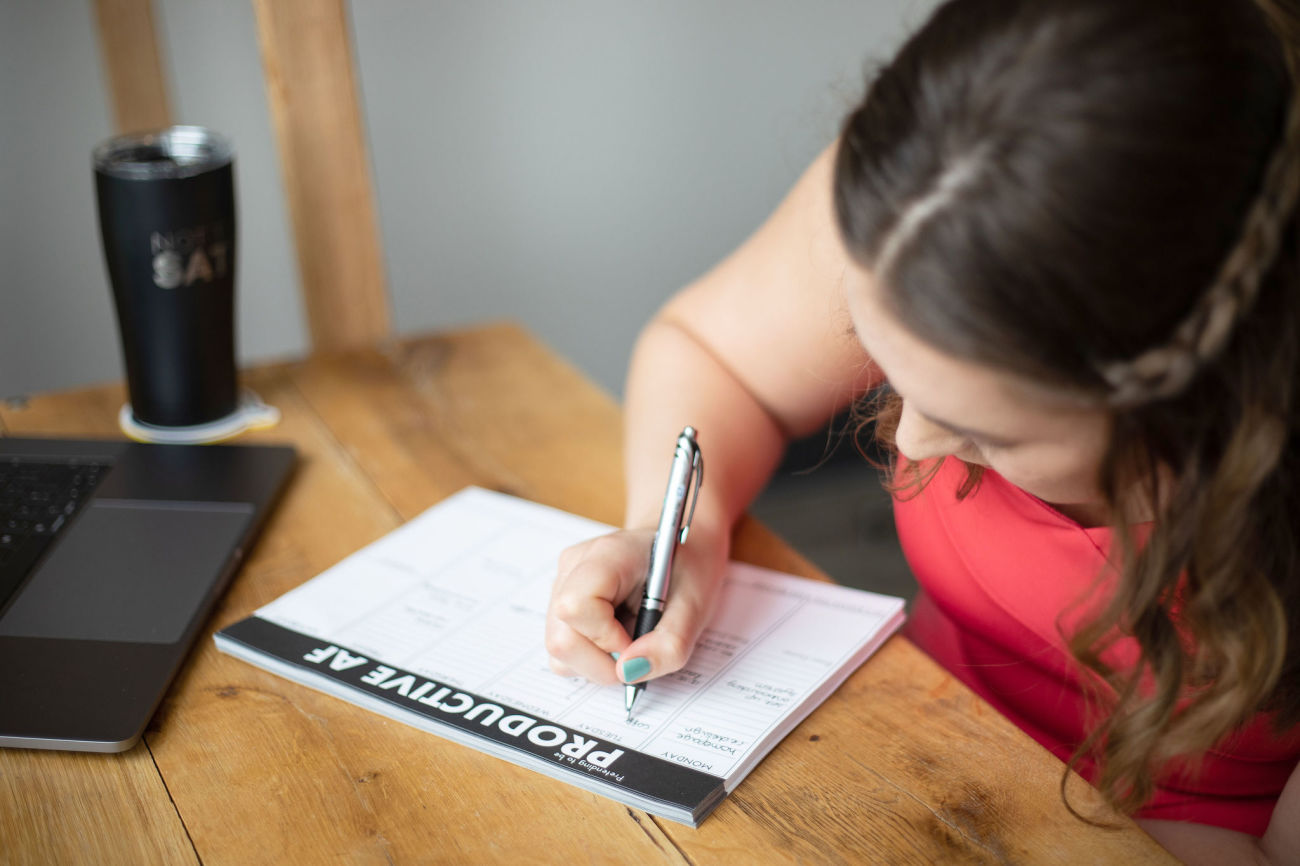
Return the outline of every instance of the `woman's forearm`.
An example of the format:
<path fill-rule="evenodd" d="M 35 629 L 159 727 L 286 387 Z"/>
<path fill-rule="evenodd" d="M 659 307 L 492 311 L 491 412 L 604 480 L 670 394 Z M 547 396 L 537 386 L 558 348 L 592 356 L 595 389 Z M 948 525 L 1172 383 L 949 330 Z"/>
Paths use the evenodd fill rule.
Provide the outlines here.
<path fill-rule="evenodd" d="M 625 524 L 629 527 L 651 527 L 657 522 L 674 441 L 685 425 L 695 427 L 706 467 L 694 521 L 725 539 L 732 524 L 759 493 L 781 458 L 788 438 L 784 430 L 718 357 L 712 354 L 685 325 L 661 315 L 644 330 L 635 349 L 627 383 L 624 438 L 627 493 Z"/>

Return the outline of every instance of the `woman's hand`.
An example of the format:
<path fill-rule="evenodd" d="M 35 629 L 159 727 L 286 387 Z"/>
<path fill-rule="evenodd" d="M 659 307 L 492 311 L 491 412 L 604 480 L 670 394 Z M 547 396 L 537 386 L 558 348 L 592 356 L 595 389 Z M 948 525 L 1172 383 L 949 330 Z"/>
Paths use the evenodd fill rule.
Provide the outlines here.
<path fill-rule="evenodd" d="M 685 664 L 698 637 L 707 622 L 727 557 L 727 543 L 693 527 L 688 542 L 678 547 L 663 618 L 653 631 L 634 642 L 619 619 L 621 604 L 634 611 L 639 604 L 654 532 L 648 529 L 618 531 L 573 546 L 562 552 L 546 620 L 546 645 L 552 669 L 561 675 L 582 677 L 603 684 L 650 679 L 679 669 Z M 624 665 L 630 665 L 627 681 L 623 678 Z"/>

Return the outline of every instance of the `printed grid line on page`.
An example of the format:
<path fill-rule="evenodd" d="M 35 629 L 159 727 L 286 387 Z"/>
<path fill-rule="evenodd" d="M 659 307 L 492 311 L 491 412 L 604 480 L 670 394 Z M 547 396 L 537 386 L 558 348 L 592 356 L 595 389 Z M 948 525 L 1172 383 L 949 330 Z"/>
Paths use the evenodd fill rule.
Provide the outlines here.
<path fill-rule="evenodd" d="M 414 567 L 402 570 L 413 575 L 413 580 L 420 581 L 414 585 L 409 584 L 378 601 L 374 605 L 359 611 L 351 620 L 339 625 L 336 630 L 341 635 L 358 634 L 365 624 L 385 608 L 399 600 L 423 589 L 424 582 L 451 568 L 456 564 L 467 559 L 477 551 L 471 549 L 462 553 L 432 572 L 425 573 Z M 358 570 L 364 565 L 378 562 L 391 563 L 386 557 L 365 554 L 364 549 L 361 555 L 348 563 L 349 570 Z"/>
<path fill-rule="evenodd" d="M 430 641 L 408 660 L 407 666 L 431 672 L 438 671 L 445 678 L 451 674 L 458 676 L 464 686 L 483 694 L 486 685 L 520 664 L 535 651 L 535 644 L 528 639 L 528 628 L 533 624 L 534 616 L 507 608 L 497 607 L 489 611 L 501 629 L 490 634 L 480 634 L 472 629 L 461 629 L 457 633 L 444 635 L 442 640 Z"/>
<path fill-rule="evenodd" d="M 472 506 L 473 516 L 454 521 L 434 515 L 420 515 L 391 534 L 359 552 L 348 563 L 352 570 L 365 563 L 384 562 L 425 583 L 431 582 L 470 563 L 486 563 L 491 561 L 490 551 L 529 549 L 528 569 L 548 568 L 547 557 L 538 550 L 557 553 L 561 547 L 579 539 L 572 525 L 563 532 L 558 531 L 562 524 L 552 519 L 523 519 L 524 512 L 516 507 L 508 516 L 501 514 L 499 502 Z M 420 540 L 419 551 L 445 549 L 440 541 L 445 538 L 448 546 L 462 548 L 432 569 L 412 560 L 414 554 L 407 536 L 411 533 Z M 334 631 L 350 631 L 358 624 L 412 587 L 408 586 L 372 605 L 357 609 L 356 615 L 340 624 Z M 525 528 L 539 546 L 535 549 L 526 548 L 520 540 L 525 534 L 520 531 Z M 473 529 L 467 533 L 477 540 L 466 545 L 465 531 L 468 527 Z M 488 608 L 498 602 L 494 600 L 487 603 Z M 404 659 L 387 659 L 396 662 Z"/>
<path fill-rule="evenodd" d="M 703 729 L 706 734 L 730 737 L 739 731 L 737 724 L 741 715 L 750 717 L 755 725 L 746 726 L 747 741 L 739 744 L 724 774 L 729 772 L 755 744 L 771 734 L 788 713 L 790 705 L 801 704 L 824 679 L 830 671 L 836 670 L 850 659 L 857 649 L 859 643 L 856 639 L 849 642 L 837 658 L 815 663 L 820 673 L 813 678 L 801 677 L 804 686 L 789 698 L 784 706 L 774 707 L 763 713 L 761 718 L 753 718 L 758 713 L 738 711 L 739 702 L 733 697 L 719 699 L 716 689 L 704 694 L 676 716 L 674 728 L 650 738 L 638 748 L 643 751 L 651 751 L 670 747 L 679 751 L 687 751 L 721 761 L 715 747 L 693 747 L 683 734 Z M 761 655 L 774 652 L 766 649 L 761 652 L 746 653 L 749 659 L 732 667 L 733 673 L 752 663 L 762 662 Z M 806 609 L 801 607 L 802 614 L 820 606 L 812 600 Z M 695 710 L 714 709 L 705 716 L 694 716 Z M 877 616 L 872 628 L 878 628 L 883 619 Z M 792 617 L 783 619 L 782 626 Z"/>
<path fill-rule="evenodd" d="M 483 686 L 483 694 L 508 703 L 528 702 L 541 711 L 549 721 L 560 721 L 573 709 L 584 706 L 588 697 L 601 686 L 576 678 L 560 677 L 549 670 L 544 652 L 539 652 L 535 645 L 517 658 L 516 663 Z"/>
<path fill-rule="evenodd" d="M 338 632 L 340 639 L 359 647 L 364 645 L 398 667 L 410 669 L 413 661 L 420 658 L 432 647 L 454 642 L 455 637 L 476 614 L 481 616 L 485 605 L 482 599 L 448 587 L 422 582 L 388 598 L 383 606 L 371 611 L 367 617 Z"/>
<path fill-rule="evenodd" d="M 478 599 L 473 610 L 460 617 L 442 633 L 424 642 L 402 658 L 393 660 L 405 666 L 427 659 L 435 650 L 441 649 L 455 654 L 457 661 L 476 667 L 477 652 L 467 649 L 469 643 L 464 636 L 475 637 L 475 628 L 484 618 L 498 614 L 511 601 L 521 588 L 541 577 L 544 566 L 536 562 L 518 569 L 518 564 L 495 559 L 485 554 L 494 545 L 499 545 L 501 539 L 518 535 L 518 528 L 503 523 L 498 532 L 467 551 L 435 575 L 429 576 L 431 580 L 459 572 L 462 578 L 486 574 L 507 579 L 513 586 L 504 597 L 499 593 L 485 594 Z M 495 636 L 501 633 L 498 629 L 481 630 L 481 634 Z M 462 582 L 451 584 L 459 589 Z"/>
<path fill-rule="evenodd" d="M 516 514 L 510 520 L 502 520 L 496 531 L 453 560 L 429 579 L 453 577 L 458 570 L 461 577 L 450 584 L 457 587 L 472 582 L 471 577 L 486 574 L 508 578 L 512 585 L 507 592 L 491 591 L 469 613 L 394 661 L 484 694 L 491 684 L 518 672 L 523 665 L 531 676 L 536 670 L 529 662 L 541 640 L 545 613 L 544 594 L 540 602 L 537 587 L 549 588 L 559 548 L 580 537 L 566 525 L 563 539 L 557 540 L 557 521 L 518 519 Z M 493 689 L 495 698 L 533 706 L 540 695 Z M 489 616 L 511 619 L 502 628 L 482 629 L 476 626 Z"/>
<path fill-rule="evenodd" d="M 795 604 L 759 634 L 748 637 L 746 644 L 730 662 L 725 664 L 690 697 L 657 728 L 652 731 L 635 747 L 639 751 L 644 751 L 661 734 L 666 731 L 675 723 L 677 718 L 689 709 L 702 693 L 710 689 L 715 682 L 732 667 L 737 664 L 756 646 L 807 602 L 805 598 L 794 599 Z"/>
<path fill-rule="evenodd" d="M 318 594 L 330 594 L 341 580 L 345 583 L 356 584 L 355 574 L 373 568 L 381 562 L 389 573 L 398 572 L 401 576 L 399 588 L 369 604 L 361 602 L 362 595 L 346 593 L 353 607 L 339 622 L 331 623 L 330 632 L 350 631 L 359 623 L 410 587 L 413 580 L 427 579 L 475 553 L 477 546 L 472 544 L 457 551 L 456 547 L 465 545 L 468 539 L 481 538 L 485 535 L 498 536 L 502 531 L 502 523 L 499 517 L 476 507 L 454 519 L 425 512 L 338 563 L 324 573 L 337 575 L 333 581 L 322 581 L 320 577 L 304 585 L 303 589 L 314 588 Z M 457 545 L 443 546 L 423 540 L 441 534 L 453 536 Z M 416 561 L 410 553 L 413 546 L 429 554 L 429 561 Z M 294 598 L 296 590 L 271 603 L 270 608 Z M 373 592 L 373 581 L 365 581 L 367 593 Z M 444 557 L 445 552 L 451 550 L 451 557 Z"/>

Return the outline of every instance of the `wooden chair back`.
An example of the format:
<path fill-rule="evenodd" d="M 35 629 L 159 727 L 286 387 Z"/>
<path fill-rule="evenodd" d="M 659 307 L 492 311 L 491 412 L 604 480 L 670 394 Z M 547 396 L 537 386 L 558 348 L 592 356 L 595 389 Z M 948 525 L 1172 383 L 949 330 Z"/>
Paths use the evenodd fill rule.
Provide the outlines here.
<path fill-rule="evenodd" d="M 267 96 L 296 247 L 302 293 L 313 350 L 322 351 L 376 343 L 390 334 L 390 309 L 385 280 L 382 249 L 353 62 L 348 18 L 344 0 L 252 0 L 257 22 Z M 152 0 L 93 0 L 114 117 L 118 132 L 164 127 L 173 122 L 155 29 Z"/>

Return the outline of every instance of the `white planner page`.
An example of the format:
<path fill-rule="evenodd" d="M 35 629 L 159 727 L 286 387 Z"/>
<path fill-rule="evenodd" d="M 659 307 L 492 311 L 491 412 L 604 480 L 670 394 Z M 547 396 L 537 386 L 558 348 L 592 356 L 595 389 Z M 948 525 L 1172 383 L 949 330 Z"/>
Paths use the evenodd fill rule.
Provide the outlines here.
<path fill-rule="evenodd" d="M 544 618 L 559 552 L 569 545 L 611 530 L 608 526 L 500 494 L 469 487 L 257 612 L 262 619 L 367 654 L 373 659 L 651 755 L 726 778 L 774 734 L 783 734 L 781 723 L 853 668 L 901 618 L 903 600 L 732 563 L 713 618 L 683 670 L 652 680 L 639 699 L 633 720 L 627 721 L 621 686 L 604 687 L 551 673 L 543 646 Z"/>

